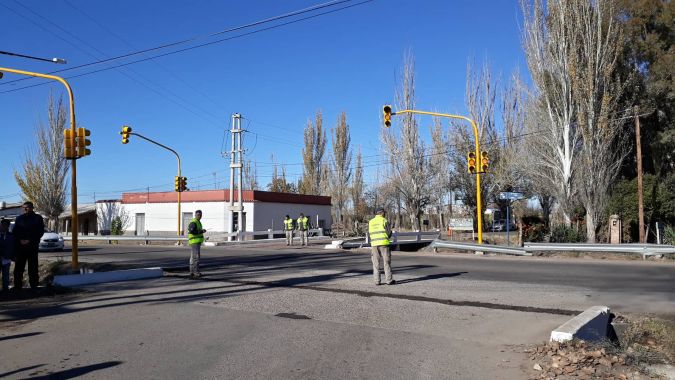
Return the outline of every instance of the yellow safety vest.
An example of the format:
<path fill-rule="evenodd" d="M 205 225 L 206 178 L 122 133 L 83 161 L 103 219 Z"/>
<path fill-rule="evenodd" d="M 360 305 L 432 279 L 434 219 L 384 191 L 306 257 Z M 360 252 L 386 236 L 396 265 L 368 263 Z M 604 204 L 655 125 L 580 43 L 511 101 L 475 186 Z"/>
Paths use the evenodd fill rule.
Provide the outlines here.
<path fill-rule="evenodd" d="M 291 218 L 289 218 L 284 220 L 285 230 L 288 231 L 293 230 L 293 219 Z"/>
<path fill-rule="evenodd" d="M 308 217 L 304 216 L 306 217 L 301 217 L 297 219 L 298 225 L 298 229 L 302 231 L 308 230 L 309 225 L 309 221 Z"/>
<path fill-rule="evenodd" d="M 378 215 L 369 221 L 369 232 L 370 242 L 371 246 L 388 246 L 390 243 L 389 238 L 386 227 L 388 223 L 386 219 L 382 216 Z"/>
<path fill-rule="evenodd" d="M 197 219 L 195 218 L 190 222 L 196 224 L 197 229 L 199 232 L 198 234 L 194 234 L 188 233 L 189 243 L 190 245 L 195 244 L 199 244 L 204 242 L 204 237 L 202 232 L 201 231 L 203 230 L 201 222 Z"/>

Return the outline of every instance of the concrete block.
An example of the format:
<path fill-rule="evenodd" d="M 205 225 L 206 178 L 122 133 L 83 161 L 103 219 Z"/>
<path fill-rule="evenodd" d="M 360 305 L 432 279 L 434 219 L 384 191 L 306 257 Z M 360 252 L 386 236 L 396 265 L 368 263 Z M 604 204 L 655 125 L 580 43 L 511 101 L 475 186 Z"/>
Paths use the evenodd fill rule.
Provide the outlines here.
<path fill-rule="evenodd" d="M 597 341 L 606 338 L 609 323 L 610 311 L 608 307 L 604 306 L 593 306 L 583 312 L 565 323 L 551 332 L 550 341 L 563 342 L 571 340 L 574 338 L 590 341 Z"/>
<path fill-rule="evenodd" d="M 54 285 L 67 287 L 72 286 L 77 286 L 100 283 L 153 278 L 163 277 L 163 272 L 162 268 L 156 267 L 154 268 L 147 268 L 126 270 L 78 274 L 55 276 L 53 282 Z"/>

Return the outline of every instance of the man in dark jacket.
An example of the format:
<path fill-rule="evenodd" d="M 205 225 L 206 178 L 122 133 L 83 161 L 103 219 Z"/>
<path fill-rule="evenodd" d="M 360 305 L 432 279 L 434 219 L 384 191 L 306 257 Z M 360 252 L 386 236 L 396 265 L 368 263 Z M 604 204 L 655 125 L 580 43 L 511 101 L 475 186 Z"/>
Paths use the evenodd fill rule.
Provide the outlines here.
<path fill-rule="evenodd" d="M 27 261 L 28 265 L 29 282 L 32 289 L 37 289 L 39 280 L 38 267 L 38 252 L 40 240 L 44 232 L 44 225 L 43 218 L 34 212 L 32 202 L 26 202 L 23 204 L 24 214 L 17 217 L 13 231 L 14 235 L 14 239 L 18 242 L 17 246 L 16 257 L 14 272 L 14 287 L 18 290 L 23 288 L 23 275 Z"/>
<path fill-rule="evenodd" d="M 10 222 L 7 218 L 0 220 L 0 253 L 2 281 L 2 291 L 7 291 L 9 288 L 9 276 L 11 263 L 14 259 L 15 245 L 13 234 L 9 232 Z"/>

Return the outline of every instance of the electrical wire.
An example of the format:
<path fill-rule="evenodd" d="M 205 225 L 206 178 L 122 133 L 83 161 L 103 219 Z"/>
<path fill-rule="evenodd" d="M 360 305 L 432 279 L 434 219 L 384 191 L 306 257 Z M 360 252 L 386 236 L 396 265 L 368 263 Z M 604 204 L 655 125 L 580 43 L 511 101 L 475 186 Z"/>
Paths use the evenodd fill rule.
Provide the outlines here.
<path fill-rule="evenodd" d="M 335 5 L 349 2 L 354 0 L 341 0 L 321 4 L 298 11 L 232 28 L 200 37 L 196 37 L 180 41 L 111 58 L 72 67 L 51 72 L 48 74 L 53 74 L 100 64 L 117 60 L 186 43 L 200 39 L 244 29 L 295 16 Z M 349 5 L 282 23 L 221 39 L 149 57 L 76 75 L 65 77 L 67 79 L 72 79 L 138 63 L 199 48 L 208 46 L 278 28 L 340 11 L 371 2 L 376 0 L 365 0 L 358 3 Z M 7 93 L 52 83 L 50 82 L 43 82 L 37 84 L 26 86 L 4 91 L 0 93 Z M 20 78 L 0 84 L 0 86 L 25 80 L 31 80 L 31 78 Z"/>

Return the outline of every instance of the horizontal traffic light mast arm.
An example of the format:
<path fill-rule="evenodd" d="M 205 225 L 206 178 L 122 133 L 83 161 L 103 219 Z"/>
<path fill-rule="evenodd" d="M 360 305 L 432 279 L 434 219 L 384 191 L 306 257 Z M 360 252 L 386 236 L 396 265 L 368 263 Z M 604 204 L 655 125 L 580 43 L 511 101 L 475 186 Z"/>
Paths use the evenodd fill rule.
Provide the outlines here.
<path fill-rule="evenodd" d="M 426 111 L 412 110 L 406 109 L 408 110 L 404 110 L 393 112 L 392 110 L 391 115 L 398 115 L 407 113 L 410 114 L 416 114 L 436 116 L 464 120 L 469 122 L 472 126 L 475 139 L 475 150 L 476 160 L 480 157 L 481 151 L 480 149 L 479 132 L 475 122 L 471 119 L 464 116 Z M 482 244 L 482 204 L 480 188 L 480 172 L 476 172 L 476 190 L 477 210 L 478 240 L 479 244 Z"/>
<path fill-rule="evenodd" d="M 172 152 L 176 157 L 178 161 L 178 176 L 181 176 L 181 165 L 180 158 L 177 152 L 171 148 L 156 141 L 134 132 L 128 132 L 129 135 L 133 135 L 145 140 L 151 143 L 159 146 Z"/>
<path fill-rule="evenodd" d="M 158 146 L 170 151 L 176 156 L 178 165 L 178 177 L 181 177 L 181 162 L 179 154 L 171 148 L 156 141 L 146 137 L 140 134 L 129 131 L 127 134 L 136 136 Z M 177 221 L 177 235 L 181 237 L 181 192 L 178 192 L 177 196 L 178 200 Z"/>

